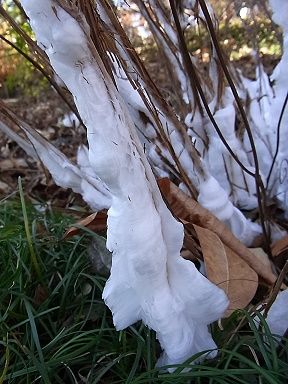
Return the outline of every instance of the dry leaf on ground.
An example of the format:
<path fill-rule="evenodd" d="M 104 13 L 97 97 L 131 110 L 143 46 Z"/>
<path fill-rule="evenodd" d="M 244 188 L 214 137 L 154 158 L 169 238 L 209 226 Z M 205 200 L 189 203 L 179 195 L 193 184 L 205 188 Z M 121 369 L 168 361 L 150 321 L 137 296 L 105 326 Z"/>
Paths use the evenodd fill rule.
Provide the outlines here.
<path fill-rule="evenodd" d="M 89 229 L 94 232 L 100 232 L 106 230 L 107 226 L 107 216 L 106 212 L 97 212 L 90 215 L 79 221 L 78 221 L 66 231 L 63 237 L 63 239 L 65 239 L 73 236 L 78 234 L 81 230 L 81 227 L 85 227 Z"/>
<path fill-rule="evenodd" d="M 258 285 L 258 275 L 252 268 L 234 252 L 222 243 L 218 236 L 210 230 L 194 225 L 201 246 L 207 275 L 208 279 L 224 290 L 229 299 L 230 303 L 225 315 L 230 315 L 233 310 L 245 308 L 251 301 L 255 295 Z"/>
<path fill-rule="evenodd" d="M 261 248 L 257 247 L 259 248 L 249 248 L 249 251 L 253 253 L 256 258 L 264 264 L 271 270 L 271 273 L 273 273 L 272 266 L 271 262 L 270 262 L 268 254 Z"/>
<path fill-rule="evenodd" d="M 171 211 L 173 212 L 174 216 L 202 227 L 208 229 L 218 235 L 218 236 L 223 243 L 236 253 L 260 276 L 269 284 L 272 285 L 276 282 L 276 276 L 271 272 L 271 268 L 267 267 L 263 262 L 253 255 L 245 245 L 237 239 L 227 227 L 211 213 L 206 209 L 204 208 L 193 199 L 181 190 L 167 178 L 158 181 L 158 184 L 163 195 Z"/>
<path fill-rule="evenodd" d="M 272 245 L 271 250 L 273 256 L 276 257 L 280 255 L 280 253 L 285 252 L 283 251 L 288 251 L 288 236 L 285 236 L 285 237 L 277 241 Z"/>

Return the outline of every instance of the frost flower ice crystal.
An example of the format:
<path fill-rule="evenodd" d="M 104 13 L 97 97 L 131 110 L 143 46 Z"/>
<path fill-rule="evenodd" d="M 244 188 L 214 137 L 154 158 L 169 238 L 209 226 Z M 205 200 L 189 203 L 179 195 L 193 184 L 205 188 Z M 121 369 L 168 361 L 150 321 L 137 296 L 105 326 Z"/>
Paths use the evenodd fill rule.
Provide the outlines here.
<path fill-rule="evenodd" d="M 201 275 L 192 263 L 181 258 L 179 253 L 183 243 L 183 226 L 173 218 L 162 199 L 156 181 L 145 156 L 127 107 L 119 94 L 89 36 L 89 30 L 81 12 L 76 5 L 65 5 L 65 10 L 61 7 L 62 1 L 40 0 L 21 0 L 28 15 L 39 44 L 44 48 L 56 73 L 63 81 L 74 97 L 75 103 L 86 126 L 89 146 L 88 159 L 93 172 L 109 192 L 110 205 L 108 213 L 107 248 L 113 253 L 111 274 L 103 293 L 103 298 L 112 312 L 115 326 L 119 331 L 139 320 L 155 330 L 164 352 L 158 364 L 169 364 L 180 363 L 195 353 L 217 348 L 209 333 L 207 325 L 221 317 L 229 302 L 224 292 Z"/>

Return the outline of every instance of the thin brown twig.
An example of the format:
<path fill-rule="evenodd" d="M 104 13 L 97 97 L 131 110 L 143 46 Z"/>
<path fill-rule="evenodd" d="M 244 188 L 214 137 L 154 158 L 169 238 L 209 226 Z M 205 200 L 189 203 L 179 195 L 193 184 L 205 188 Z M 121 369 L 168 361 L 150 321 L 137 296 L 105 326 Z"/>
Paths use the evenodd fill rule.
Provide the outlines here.
<path fill-rule="evenodd" d="M 251 148 L 254 161 L 255 173 L 254 173 L 260 220 L 264 236 L 265 248 L 271 260 L 272 257 L 270 245 L 269 231 L 266 227 L 267 220 L 266 215 L 266 194 L 260 172 L 257 152 L 253 136 L 248 119 L 241 101 L 234 83 L 231 77 L 223 56 L 221 48 L 215 32 L 212 20 L 205 2 L 205 0 L 198 0 L 206 20 L 207 24 L 213 44 L 217 53 L 219 61 L 222 67 L 224 73 L 232 92 L 239 110 L 241 116 L 245 125 Z"/>
<path fill-rule="evenodd" d="M 24 20 L 28 20 L 28 18 L 19 0 L 13 0 L 13 1 L 18 8 L 21 14 L 24 19 Z"/>
<path fill-rule="evenodd" d="M 110 36 L 117 37 L 120 43 L 121 49 L 111 47 L 113 52 L 123 66 L 124 70 L 132 85 L 138 92 L 145 105 L 151 114 L 156 127 L 156 131 L 174 160 L 185 184 L 193 196 L 195 193 L 195 188 L 187 175 L 174 151 L 173 147 L 170 142 L 165 129 L 162 124 L 159 118 L 160 110 L 165 115 L 168 121 L 170 120 L 174 127 L 180 134 L 184 146 L 188 152 L 193 162 L 198 174 L 204 174 L 204 170 L 198 153 L 196 149 L 193 145 L 184 125 L 177 117 L 174 112 L 165 99 L 152 79 L 129 40 L 117 18 L 111 6 L 106 1 L 102 0 L 100 2 L 110 21 L 111 25 L 111 29 Z M 132 80 L 129 74 L 132 68 L 138 78 Z M 122 50 L 127 55 L 123 57 Z"/>
<path fill-rule="evenodd" d="M 174 19 L 177 29 L 180 46 L 186 68 L 188 74 L 189 74 L 191 85 L 193 84 L 196 85 L 197 90 L 200 96 L 202 102 L 209 118 L 224 145 L 233 158 L 242 169 L 248 174 L 253 177 L 255 177 L 255 174 L 245 167 L 235 154 L 227 142 L 214 118 L 212 113 L 206 100 L 206 97 L 201 86 L 199 79 L 192 62 L 187 48 L 186 42 L 185 42 L 180 23 L 176 9 L 175 0 L 169 0 Z"/>

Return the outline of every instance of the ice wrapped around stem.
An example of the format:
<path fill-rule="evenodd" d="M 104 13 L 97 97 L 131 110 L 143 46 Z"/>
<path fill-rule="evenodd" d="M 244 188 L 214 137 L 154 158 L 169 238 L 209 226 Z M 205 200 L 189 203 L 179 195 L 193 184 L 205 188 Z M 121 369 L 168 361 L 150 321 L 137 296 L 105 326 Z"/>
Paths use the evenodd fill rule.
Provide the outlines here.
<path fill-rule="evenodd" d="M 261 234 L 261 227 L 256 223 L 252 222 L 244 216 L 242 212 L 231 203 L 225 190 L 222 188 L 214 177 L 210 176 L 207 180 L 203 180 L 200 185 L 199 191 L 198 202 L 204 207 L 214 214 L 217 218 L 226 224 L 226 225 L 237 238 L 247 246 L 251 246 L 255 238 Z"/>
<path fill-rule="evenodd" d="M 183 243 L 183 226 L 175 220 L 163 202 L 154 177 L 143 151 L 127 108 L 115 87 L 89 37 L 89 31 L 79 9 L 69 8 L 69 13 L 59 6 L 62 1 L 40 0 L 21 0 L 29 18 L 39 43 L 45 50 L 55 71 L 64 82 L 73 95 L 80 114 L 87 128 L 87 135 L 89 146 L 89 160 L 94 172 L 108 187 L 112 197 L 112 204 L 108 212 L 107 247 L 113 252 L 111 274 L 102 296 L 112 312 L 115 326 L 119 331 L 141 319 L 151 328 L 155 330 L 164 352 L 159 364 L 169 364 L 180 363 L 195 353 L 216 348 L 207 327 L 208 324 L 218 319 L 226 309 L 228 301 L 224 292 L 201 275 L 192 263 L 181 258 L 179 253 Z M 77 15 L 76 20 L 72 15 Z"/>
<path fill-rule="evenodd" d="M 93 210 L 100 210 L 110 208 L 112 199 L 109 191 L 105 185 L 94 173 L 89 164 L 85 147 L 79 147 L 77 158 L 78 165 L 74 164 L 56 147 L 27 123 L 21 120 L 4 104 L 0 102 L 0 118 L 4 119 L 0 123 L 0 130 L 17 143 L 26 153 L 37 161 L 40 160 L 50 173 L 55 183 L 65 189 L 70 188 L 75 192 L 81 194 L 84 201 L 88 203 Z M 15 129 L 15 125 L 26 135 L 22 138 Z"/>
<path fill-rule="evenodd" d="M 269 326 L 271 333 L 282 337 L 287 332 L 288 328 L 288 288 L 285 291 L 279 292 L 277 296 L 268 313 L 267 319 L 267 323 Z"/>

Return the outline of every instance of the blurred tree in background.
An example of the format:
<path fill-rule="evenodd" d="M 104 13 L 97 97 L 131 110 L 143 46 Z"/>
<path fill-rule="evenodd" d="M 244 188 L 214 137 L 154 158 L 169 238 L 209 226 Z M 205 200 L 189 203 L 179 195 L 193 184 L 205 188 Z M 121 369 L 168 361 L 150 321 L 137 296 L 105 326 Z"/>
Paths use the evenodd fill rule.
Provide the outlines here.
<path fill-rule="evenodd" d="M 211 4 L 216 12 L 219 22 L 218 38 L 225 49 L 226 54 L 229 59 L 239 61 L 241 67 L 248 65 L 248 73 L 251 56 L 256 57 L 264 56 L 264 65 L 267 64 L 269 73 L 269 66 L 273 66 L 281 54 L 281 32 L 272 20 L 267 0 L 258 1 L 254 0 L 243 1 L 239 0 L 211 0 Z M 47 88 L 47 81 L 38 73 L 30 62 L 23 58 L 20 53 L 29 54 L 29 49 L 25 41 L 5 19 L 2 14 L 0 18 L 0 96 L 5 97 L 14 97 L 22 94 L 35 95 Z M 138 53 L 144 61 L 152 64 L 152 68 L 156 67 L 159 60 L 155 42 L 149 31 L 147 24 L 133 1 L 114 0 L 121 22 Z M 198 34 L 195 36 L 195 30 L 187 29 L 186 38 L 190 52 L 201 58 L 204 63 L 209 61 L 210 41 L 209 34 L 203 25 L 199 22 Z M 31 30 L 18 0 L 3 0 L 2 5 L 16 23 L 28 34 L 32 36 Z"/>
<path fill-rule="evenodd" d="M 29 60 L 27 60 L 24 56 L 29 54 L 29 49 L 25 40 L 13 26 L 17 24 L 25 33 L 32 37 L 33 35 L 25 14 L 23 11 L 19 1 L 5 0 L 2 3 L 3 11 L 1 8 L 0 21 L 0 96 L 5 97 L 17 97 L 21 95 L 37 95 L 43 89 L 47 88 L 47 82 L 35 69 Z M 7 14 L 11 17 L 10 22 L 5 17 Z"/>

